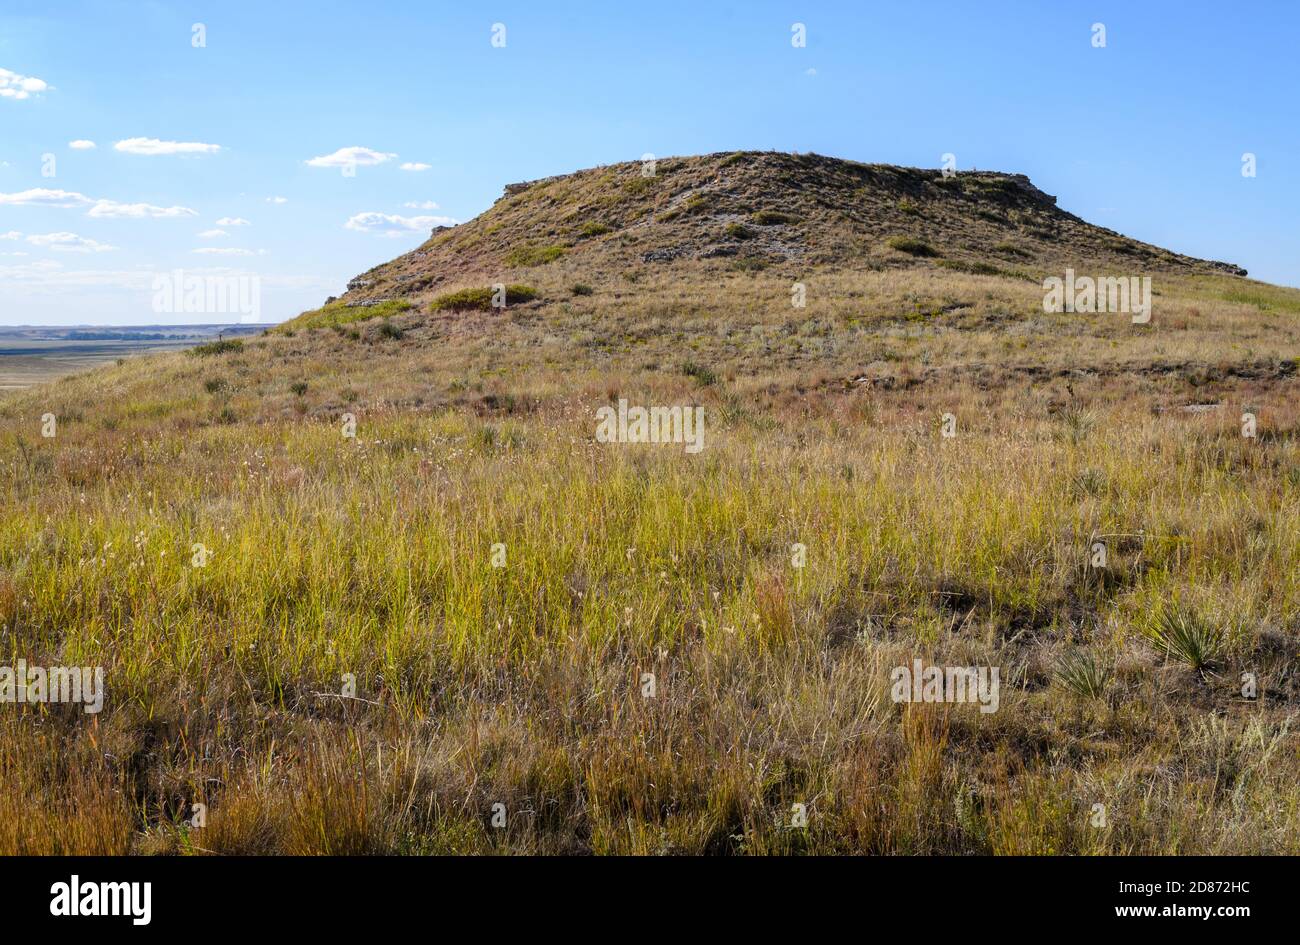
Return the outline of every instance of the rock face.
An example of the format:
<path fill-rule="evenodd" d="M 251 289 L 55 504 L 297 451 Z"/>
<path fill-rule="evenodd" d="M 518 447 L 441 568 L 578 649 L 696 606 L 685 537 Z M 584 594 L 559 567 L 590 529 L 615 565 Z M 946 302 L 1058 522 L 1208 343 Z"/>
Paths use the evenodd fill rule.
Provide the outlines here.
<path fill-rule="evenodd" d="M 676 267 L 694 267 L 692 278 L 708 278 L 708 269 L 772 269 L 795 280 L 813 269 L 874 269 L 940 266 L 955 270 L 1039 281 L 1068 267 L 1124 277 L 1172 271 L 1246 275 L 1241 267 L 1183 256 L 1091 224 L 1059 208 L 1055 197 L 1040 190 L 1024 175 L 982 171 L 956 172 L 861 163 L 810 154 L 736 152 L 657 160 L 654 175 L 644 176 L 641 162 L 630 162 L 507 185 L 501 199 L 477 218 L 454 227 L 435 227 L 424 245 L 351 281 L 346 301 L 401 297 L 418 301 L 450 288 L 542 280 L 548 274 L 635 279 L 642 268 L 670 276 Z"/>

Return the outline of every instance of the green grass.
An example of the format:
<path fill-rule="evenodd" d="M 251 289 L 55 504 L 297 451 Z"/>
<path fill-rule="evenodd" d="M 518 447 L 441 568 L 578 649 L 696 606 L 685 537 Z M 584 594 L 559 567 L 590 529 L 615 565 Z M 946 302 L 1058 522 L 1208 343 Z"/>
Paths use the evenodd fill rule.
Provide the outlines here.
<path fill-rule="evenodd" d="M 460 318 L 408 311 L 403 339 L 383 339 L 385 320 L 255 337 L 223 356 L 151 355 L 0 398 L 0 663 L 104 665 L 109 699 L 97 719 L 59 706 L 7 706 L 0 722 L 0 853 L 279 854 L 1293 854 L 1300 851 L 1300 758 L 1295 751 L 1300 611 L 1300 322 L 1222 296 L 1251 289 L 1242 279 L 1162 274 L 1154 324 L 1138 332 L 1122 318 L 1044 315 L 1040 282 L 998 278 L 875 252 L 890 229 L 826 227 L 810 209 L 806 257 L 743 273 L 736 258 L 639 263 L 655 241 L 632 232 L 590 243 L 561 264 L 531 272 L 520 313 Z M 890 671 L 912 662 L 1001 668 L 1000 708 L 893 702 Z M 597 409 L 619 404 L 702 407 L 705 449 L 596 440 Z M 748 161 L 728 166 L 707 219 L 678 221 L 665 239 L 710 238 L 757 207 L 789 205 L 749 186 Z M 414 302 L 440 313 L 489 308 L 495 256 L 485 251 L 434 272 L 464 290 Z M 533 230 L 509 214 L 539 209 L 514 199 L 494 211 L 500 245 L 546 244 L 566 224 L 543 213 Z M 595 205 L 596 185 L 618 192 L 624 167 L 542 196 Z M 672 199 L 717 177 L 713 165 L 674 164 Z M 841 175 L 840 194 L 879 169 L 821 168 Z M 1241 437 L 1238 407 L 1259 413 L 1260 436 Z M 872 205 L 892 211 L 901 193 L 879 184 Z M 412 267 L 372 274 L 376 294 Z M 203 829 L 181 819 L 198 802 L 209 806 Z M 1242 673 L 1258 675 L 1259 699 L 1240 692 Z M 1179 406 L 1212 400 L 1226 409 L 1190 414 Z M 789 826 L 792 804 L 807 806 L 807 827 Z M 806 281 L 807 306 L 792 305 L 793 280 Z M 1097 539 L 1108 547 L 1104 568 L 1088 563 Z M 1088 824 L 1097 803 L 1109 811 L 1106 830 Z M 58 436 L 41 436 L 44 414 L 58 416 Z M 496 803 L 507 807 L 508 827 L 489 824 Z M 1045 265 L 1066 260 L 1028 242 Z"/>
<path fill-rule="evenodd" d="M 1229 302 L 1253 306 L 1264 312 L 1300 313 L 1300 299 L 1293 290 L 1261 283 L 1246 282 L 1239 286 L 1222 293 L 1220 297 Z"/>
<path fill-rule="evenodd" d="M 316 310 L 305 312 L 293 319 L 285 322 L 272 331 L 284 332 L 320 328 L 340 328 L 346 325 L 375 318 L 388 318 L 408 311 L 413 308 L 413 303 L 406 299 L 392 299 L 368 306 L 349 306 L 343 302 L 334 302 Z"/>
<path fill-rule="evenodd" d="M 429 310 L 433 312 L 468 310 L 491 311 L 494 291 L 491 287 L 465 289 L 443 294 L 429 303 Z M 539 291 L 530 286 L 521 284 L 511 284 L 505 287 L 505 301 L 507 305 L 531 301 L 539 296 Z"/>
<path fill-rule="evenodd" d="M 507 265 L 514 266 L 537 267 L 554 261 L 562 256 L 566 251 L 563 246 L 555 245 L 529 246 L 517 247 L 506 254 L 504 260 Z"/>
<path fill-rule="evenodd" d="M 754 223 L 761 226 L 784 225 L 792 225 L 800 222 L 802 218 L 797 215 L 793 214 L 770 210 L 762 210 L 753 214 L 751 218 Z"/>
<path fill-rule="evenodd" d="M 220 339 L 216 341 L 198 345 L 187 350 L 188 354 L 195 357 L 211 357 L 238 351 L 243 348 L 243 341 L 238 339 Z"/>
<path fill-rule="evenodd" d="M 885 242 L 891 248 L 918 257 L 936 257 L 941 254 L 928 243 L 917 238 L 902 236 L 891 236 Z"/>

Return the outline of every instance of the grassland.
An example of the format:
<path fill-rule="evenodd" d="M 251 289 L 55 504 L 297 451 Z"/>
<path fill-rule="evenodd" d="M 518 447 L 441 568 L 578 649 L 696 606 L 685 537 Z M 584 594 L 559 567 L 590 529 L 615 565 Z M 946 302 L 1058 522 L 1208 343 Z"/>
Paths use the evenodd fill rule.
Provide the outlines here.
<path fill-rule="evenodd" d="M 292 326 L 208 357 L 165 353 L 0 398 L 0 661 L 105 666 L 109 699 L 98 717 L 71 706 L 0 706 L 0 852 L 211 853 L 1300 853 L 1300 746 L 1295 735 L 1300 623 L 1299 292 L 1185 267 L 1157 273 L 1151 325 L 1113 314 L 1044 314 L 1040 285 L 1020 275 L 961 272 L 901 253 L 897 262 L 807 266 L 807 308 L 794 308 L 785 264 L 745 272 L 725 257 L 602 267 L 575 249 L 549 262 L 445 279 L 405 311 L 333 327 Z M 616 401 L 704 406 L 705 450 L 595 442 L 595 409 Z M 894 703 L 889 670 L 912 661 L 1001 668 L 1001 707 Z M 528 283 L 535 297 L 497 310 L 431 304 L 440 293 L 477 293 L 487 283 Z M 39 436 L 44 413 L 60 417 L 57 437 Z M 1241 674 L 1256 674 L 1258 696 L 1243 698 Z M 1107 544 L 1106 568 L 1089 565 L 1097 541 Z M 1245 412 L 1258 417 L 1257 436 L 1241 436 Z M 942 414 L 956 416 L 956 437 L 941 435 Z"/>

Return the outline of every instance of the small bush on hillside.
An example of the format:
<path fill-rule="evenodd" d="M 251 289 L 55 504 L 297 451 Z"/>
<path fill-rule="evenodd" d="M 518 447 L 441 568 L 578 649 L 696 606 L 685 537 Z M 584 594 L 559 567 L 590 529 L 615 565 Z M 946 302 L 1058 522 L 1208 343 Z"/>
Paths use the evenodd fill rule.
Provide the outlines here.
<path fill-rule="evenodd" d="M 584 238 L 588 238 L 603 235 L 612 232 L 612 227 L 604 223 L 593 221 L 589 221 L 582 226 L 579 230 L 579 235 Z"/>
<path fill-rule="evenodd" d="M 471 288 L 445 294 L 433 300 L 430 304 L 430 312 L 466 310 L 488 311 L 492 309 L 493 290 L 489 288 Z M 519 284 L 511 284 L 506 287 L 505 300 L 507 305 L 526 302 L 538 297 L 538 291 L 530 286 Z"/>
<path fill-rule="evenodd" d="M 593 288 L 588 285 L 579 283 L 572 286 L 571 290 L 572 296 L 589 296 L 593 294 Z"/>
<path fill-rule="evenodd" d="M 973 274 L 999 276 L 1008 276 L 1012 274 L 991 264 L 983 262 L 967 263 L 955 260 L 941 259 L 936 262 L 941 267 L 955 271 Z"/>
<path fill-rule="evenodd" d="M 907 198 L 902 198 L 898 203 L 898 210 L 903 213 L 913 215 L 919 213 L 919 207 L 914 202 Z"/>
<path fill-rule="evenodd" d="M 291 384 L 290 387 L 291 391 L 296 395 L 300 397 L 305 395 L 308 389 L 308 383 L 303 381 L 299 381 Z"/>
<path fill-rule="evenodd" d="M 216 341 L 196 346 L 188 351 L 191 356 L 204 357 L 219 355 L 242 349 L 244 343 L 240 340 L 220 339 Z"/>
<path fill-rule="evenodd" d="M 917 238 L 901 236 L 893 236 L 886 241 L 888 246 L 896 250 L 920 257 L 936 257 L 940 255 L 937 251 L 926 242 Z"/>
<path fill-rule="evenodd" d="M 715 384 L 718 378 L 716 372 L 706 366 L 691 361 L 683 364 L 681 369 L 683 374 L 693 378 L 702 385 L 710 385 Z"/>
<path fill-rule="evenodd" d="M 993 250 L 1004 255 L 1021 258 L 1030 258 L 1032 254 L 1016 245 L 1006 241 L 997 243 L 993 246 Z"/>
<path fill-rule="evenodd" d="M 667 222 L 679 217 L 703 212 L 709 208 L 711 201 L 707 194 L 694 193 L 677 207 L 667 212 L 660 217 L 661 222 Z"/>
<path fill-rule="evenodd" d="M 755 224 L 764 226 L 773 225 L 788 225 L 800 222 L 801 218 L 797 215 L 769 210 L 762 210 L 753 214 L 752 219 Z"/>
<path fill-rule="evenodd" d="M 757 235 L 753 230 L 740 223 L 735 222 L 728 224 L 725 228 L 726 235 L 735 239 L 744 240 L 750 239 Z"/>
<path fill-rule="evenodd" d="M 390 321 L 386 320 L 380 324 L 378 331 L 381 338 L 396 340 L 401 339 L 404 333 L 401 329 Z"/>
<path fill-rule="evenodd" d="M 654 178 L 646 176 L 636 176 L 623 183 L 622 188 L 627 195 L 636 195 L 648 191 L 653 184 Z"/>
<path fill-rule="evenodd" d="M 519 266 L 536 267 L 553 261 L 564 254 L 566 248 L 556 245 L 549 246 L 537 246 L 519 247 L 511 251 L 505 258 L 506 265 Z"/>
<path fill-rule="evenodd" d="M 368 305 L 350 305 L 337 301 L 327 304 L 319 309 L 306 312 L 280 326 L 279 332 L 287 336 L 291 336 L 291 330 L 298 329 L 330 328 L 336 330 L 351 323 L 378 317 L 388 317 L 405 312 L 412 308 L 413 304 L 405 299 L 389 299 Z"/>

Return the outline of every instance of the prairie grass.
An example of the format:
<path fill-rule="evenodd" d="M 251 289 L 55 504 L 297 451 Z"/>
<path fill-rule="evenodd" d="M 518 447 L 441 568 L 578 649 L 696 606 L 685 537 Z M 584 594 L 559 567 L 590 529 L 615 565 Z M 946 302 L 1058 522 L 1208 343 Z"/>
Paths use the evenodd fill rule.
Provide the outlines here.
<path fill-rule="evenodd" d="M 543 269 L 529 304 L 481 311 L 449 283 L 447 304 L 350 325 L 271 333 L 216 356 L 154 355 L 0 397 L 0 664 L 103 665 L 108 697 L 99 716 L 68 706 L 0 704 L 0 853 L 1123 853 L 1300 853 L 1300 759 L 1294 727 L 1300 611 L 1300 423 L 1294 323 L 1221 296 L 1245 280 L 1167 277 L 1147 328 L 1117 317 L 1044 314 L 1039 286 L 1021 279 L 931 269 L 810 271 L 806 309 L 790 306 L 790 272 L 698 267 L 684 282 L 648 268 L 633 292 L 619 274 L 586 271 L 565 255 Z M 635 403 L 703 407 L 705 449 L 595 442 L 595 409 L 623 398 Z M 1001 669 L 1001 707 L 892 702 L 889 671 L 912 661 Z M 1088 564 L 1096 540 L 1109 550 L 1103 570 Z M 1256 438 L 1240 435 L 1247 407 L 1259 420 Z M 41 436 L 43 414 L 59 418 L 56 437 Z M 1258 678 L 1256 698 L 1242 695 L 1243 673 Z"/>

